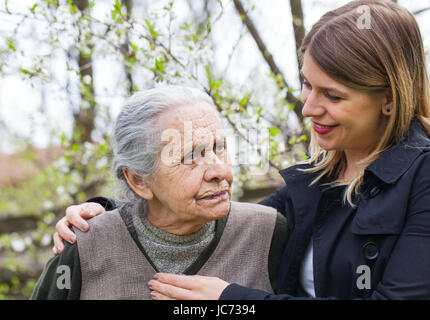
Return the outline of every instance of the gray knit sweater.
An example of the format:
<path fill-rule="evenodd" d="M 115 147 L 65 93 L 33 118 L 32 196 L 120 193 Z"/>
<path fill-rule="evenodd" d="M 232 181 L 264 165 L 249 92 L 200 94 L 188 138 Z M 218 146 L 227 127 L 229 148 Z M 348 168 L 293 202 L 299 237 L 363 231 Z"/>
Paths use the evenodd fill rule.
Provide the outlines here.
<path fill-rule="evenodd" d="M 187 235 L 181 236 L 169 233 L 159 229 L 148 221 L 146 215 L 133 215 L 133 223 L 138 236 L 139 241 L 154 265 L 155 265 L 160 272 L 173 273 L 177 274 L 182 273 L 190 266 L 212 241 L 215 235 L 215 221 L 209 222 L 196 232 Z"/>

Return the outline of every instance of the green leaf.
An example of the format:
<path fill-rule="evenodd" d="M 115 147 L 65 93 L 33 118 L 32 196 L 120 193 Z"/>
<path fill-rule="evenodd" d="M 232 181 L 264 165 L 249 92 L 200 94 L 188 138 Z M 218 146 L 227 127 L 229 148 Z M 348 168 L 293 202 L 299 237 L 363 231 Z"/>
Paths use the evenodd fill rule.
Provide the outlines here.
<path fill-rule="evenodd" d="M 28 9 L 31 11 L 32 14 L 36 13 L 35 12 L 35 10 L 38 5 L 36 2 L 31 8 Z"/>
<path fill-rule="evenodd" d="M 165 63 L 166 61 L 162 59 L 155 59 L 155 67 L 149 69 L 151 70 L 151 71 L 159 73 L 165 73 Z"/>
<path fill-rule="evenodd" d="M 20 72 L 27 75 L 32 74 L 29 70 L 22 68 L 21 67 Z"/>
<path fill-rule="evenodd" d="M 188 31 L 190 30 L 190 24 L 186 22 L 184 22 L 183 26 L 180 27 L 181 30 Z"/>
<path fill-rule="evenodd" d="M 67 136 L 64 134 L 63 133 L 60 137 L 61 141 L 61 144 L 64 145 L 67 141 Z"/>
<path fill-rule="evenodd" d="M 294 137 L 293 137 L 289 139 L 288 143 L 289 145 L 293 145 L 296 144 L 297 139 Z"/>
<path fill-rule="evenodd" d="M 16 49 L 11 38 L 6 38 L 6 41 L 7 39 L 9 49 L 13 50 L 11 51 L 16 51 Z"/>
<path fill-rule="evenodd" d="M 302 142 L 307 141 L 307 135 L 305 134 L 306 135 L 302 135 L 302 136 L 298 138 L 297 143 L 298 143 Z"/>
<path fill-rule="evenodd" d="M 165 70 L 165 62 L 164 60 L 160 60 L 156 59 L 155 64 L 158 70 L 162 71 L 163 73 Z"/>
<path fill-rule="evenodd" d="M 158 35 L 158 34 L 155 30 L 154 24 L 150 24 L 152 23 L 148 20 L 146 19 L 144 19 L 146 25 L 150 33 L 152 38 L 155 39 Z"/>
<path fill-rule="evenodd" d="M 303 135 L 298 138 L 294 137 L 291 137 L 288 142 L 289 145 L 294 145 L 302 142 L 307 141 L 307 136 L 305 135 Z"/>
<path fill-rule="evenodd" d="M 307 160 L 308 158 L 308 157 L 305 152 L 300 152 L 299 155 L 301 156 L 302 160 Z"/>
<path fill-rule="evenodd" d="M 263 110 L 262 106 L 261 108 L 260 106 L 258 110 L 257 109 L 257 114 L 260 118 L 261 117 L 261 113 Z"/>
<path fill-rule="evenodd" d="M 270 137 L 271 136 L 275 136 L 282 132 L 280 129 L 276 128 L 273 125 L 269 130 Z"/>
<path fill-rule="evenodd" d="M 197 43 L 198 41 L 198 32 L 196 32 L 192 34 L 192 39 L 194 43 Z"/>
<path fill-rule="evenodd" d="M 279 142 L 277 141 L 271 140 L 270 143 L 270 149 L 271 157 L 270 155 L 271 160 L 272 160 L 276 159 L 279 155 L 278 149 L 279 145 Z"/>
<path fill-rule="evenodd" d="M 128 42 L 131 47 L 133 50 L 133 52 L 136 52 L 138 49 L 136 45 L 130 41 Z"/>
<path fill-rule="evenodd" d="M 77 13 L 78 10 L 76 5 L 73 2 L 73 0 L 68 0 L 68 4 L 70 8 L 70 13 L 73 14 Z"/>
<path fill-rule="evenodd" d="M 100 145 L 99 148 L 100 151 L 102 155 L 108 153 L 109 151 L 109 149 L 108 142 L 106 141 Z"/>
<path fill-rule="evenodd" d="M 115 0 L 115 3 L 113 5 L 113 9 L 111 11 L 111 15 L 113 20 L 117 20 L 117 22 L 119 22 L 117 18 L 118 18 L 118 16 L 122 17 L 122 4 L 117 0 Z"/>
<path fill-rule="evenodd" d="M 76 152 L 77 151 L 79 150 L 79 145 L 75 143 L 73 144 L 72 144 L 70 148 L 71 150 Z"/>
<path fill-rule="evenodd" d="M 244 107 L 249 102 L 251 94 L 247 93 L 249 94 L 244 95 L 242 99 L 239 101 L 239 105 L 240 107 Z"/>
<path fill-rule="evenodd" d="M 208 63 L 205 67 L 206 74 L 208 81 L 209 85 L 209 89 L 212 91 L 215 91 L 214 94 L 215 99 L 217 96 L 218 86 L 219 88 L 222 84 L 222 81 L 218 81 L 216 80 L 214 75 L 209 64 Z"/>
<path fill-rule="evenodd" d="M 222 83 L 222 81 L 211 81 L 209 85 L 210 85 L 210 89 L 213 90 L 219 87 Z"/>

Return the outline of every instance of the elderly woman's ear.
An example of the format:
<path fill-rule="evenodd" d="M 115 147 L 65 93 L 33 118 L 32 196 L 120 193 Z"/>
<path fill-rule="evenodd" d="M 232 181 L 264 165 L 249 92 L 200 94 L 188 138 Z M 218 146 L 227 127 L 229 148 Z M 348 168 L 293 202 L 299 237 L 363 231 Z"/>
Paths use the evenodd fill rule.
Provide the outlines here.
<path fill-rule="evenodd" d="M 143 179 L 139 177 L 134 174 L 127 168 L 123 168 L 123 172 L 128 184 L 133 191 L 141 197 L 147 200 L 151 200 L 153 199 L 153 195 L 152 191 L 149 187 L 147 182 Z"/>

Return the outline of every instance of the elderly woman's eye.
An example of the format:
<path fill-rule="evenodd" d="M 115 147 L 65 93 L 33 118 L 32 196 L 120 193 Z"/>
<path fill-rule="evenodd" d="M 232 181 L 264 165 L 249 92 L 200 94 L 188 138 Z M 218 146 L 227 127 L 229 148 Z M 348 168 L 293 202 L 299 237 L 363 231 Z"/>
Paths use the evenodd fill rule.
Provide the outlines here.
<path fill-rule="evenodd" d="M 183 164 L 193 164 L 197 162 L 195 161 L 205 156 L 205 147 L 203 146 L 201 146 L 194 149 L 194 150 L 186 155 L 183 160 Z"/>
<path fill-rule="evenodd" d="M 186 155 L 184 157 L 182 161 L 183 164 L 192 164 L 193 162 L 193 152 L 191 152 Z"/>
<path fill-rule="evenodd" d="M 225 147 L 225 143 L 224 141 L 221 141 L 217 142 L 214 146 L 214 152 L 217 153 L 222 152 L 224 151 L 226 146 Z"/>

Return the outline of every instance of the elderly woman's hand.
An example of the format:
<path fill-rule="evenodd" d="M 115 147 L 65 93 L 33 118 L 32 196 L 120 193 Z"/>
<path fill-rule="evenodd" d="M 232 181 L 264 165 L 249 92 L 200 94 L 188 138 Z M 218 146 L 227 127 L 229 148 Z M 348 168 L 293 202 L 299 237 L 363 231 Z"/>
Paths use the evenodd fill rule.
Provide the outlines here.
<path fill-rule="evenodd" d="M 74 226 L 85 232 L 89 230 L 89 225 L 85 220 L 91 218 L 104 212 L 105 211 L 104 207 L 97 203 L 89 202 L 78 205 L 74 205 L 70 206 L 66 209 L 66 213 L 64 217 L 57 222 L 56 227 L 57 232 L 53 234 L 54 245 L 53 250 L 54 254 L 59 254 L 63 252 L 64 248 L 63 240 L 65 240 L 72 244 L 76 241 L 76 236 L 71 229 L 72 226 Z"/>
<path fill-rule="evenodd" d="M 224 290 L 229 284 L 229 283 L 221 279 L 214 277 L 209 277 L 197 275 L 190 276 L 161 273 L 155 275 L 153 280 L 149 281 L 148 285 L 151 291 L 151 295 L 154 300 L 170 300 L 174 299 L 183 300 L 218 300 Z"/>

